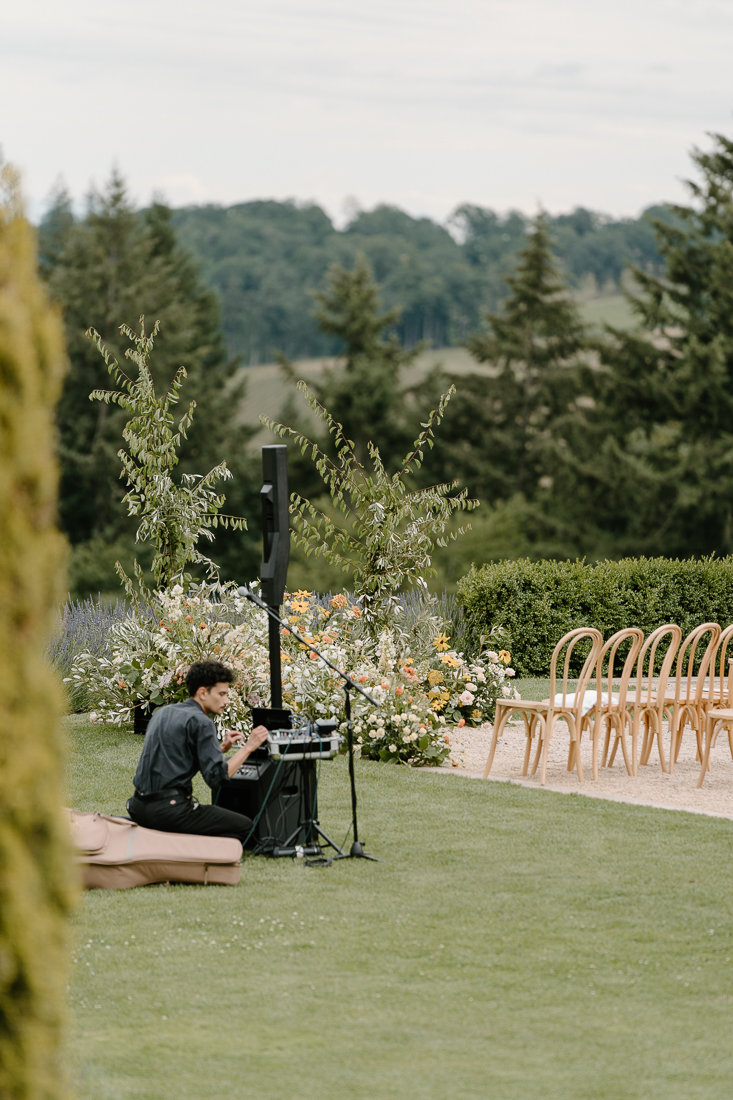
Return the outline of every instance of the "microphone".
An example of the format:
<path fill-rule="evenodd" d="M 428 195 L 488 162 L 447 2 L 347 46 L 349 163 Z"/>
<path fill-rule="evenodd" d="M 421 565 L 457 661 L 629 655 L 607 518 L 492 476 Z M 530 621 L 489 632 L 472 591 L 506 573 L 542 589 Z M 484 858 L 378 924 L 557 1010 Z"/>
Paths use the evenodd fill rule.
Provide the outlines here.
<path fill-rule="evenodd" d="M 236 591 L 236 595 L 242 598 L 244 598 L 262 608 L 266 606 L 252 590 L 244 586 L 240 586 Z"/>

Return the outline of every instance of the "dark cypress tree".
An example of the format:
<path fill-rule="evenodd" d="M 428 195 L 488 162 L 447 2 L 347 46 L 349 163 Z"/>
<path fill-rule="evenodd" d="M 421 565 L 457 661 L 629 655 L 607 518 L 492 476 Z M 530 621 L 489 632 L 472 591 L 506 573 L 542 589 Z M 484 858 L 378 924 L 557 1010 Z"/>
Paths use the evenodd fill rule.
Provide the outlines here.
<path fill-rule="evenodd" d="M 367 443 L 371 440 L 377 445 L 386 467 L 396 466 L 404 456 L 413 438 L 405 425 L 402 371 L 412 364 L 425 346 L 421 343 L 408 350 L 404 348 L 395 334 L 384 335 L 399 319 L 400 311 L 397 307 L 381 313 L 379 305 L 379 289 L 364 256 L 359 256 L 352 270 L 334 264 L 329 270 L 327 290 L 314 294 L 316 305 L 314 315 L 322 332 L 335 337 L 340 341 L 342 362 L 334 369 L 325 370 L 320 378 L 309 383 L 319 400 L 326 405 L 334 419 L 343 425 L 346 436 L 354 442 L 357 456 L 362 463 L 367 457 Z M 292 408 L 283 417 L 292 423 Z M 286 364 L 286 370 L 293 377 L 293 368 Z"/>
<path fill-rule="evenodd" d="M 458 390 L 446 413 L 443 436 L 425 465 L 426 477 L 461 478 L 468 482 L 470 493 L 491 503 L 509 499 L 518 494 L 530 499 L 549 482 L 547 449 L 554 421 L 572 395 L 575 364 L 587 341 L 584 328 L 552 252 L 552 240 L 546 214 L 538 215 L 519 255 L 515 271 L 505 279 L 510 292 L 500 312 L 485 315 L 488 330 L 471 337 L 465 344 L 478 361 L 489 365 L 490 372 L 450 378 Z M 434 385 L 445 386 L 438 377 Z"/>
<path fill-rule="evenodd" d="M 64 763 L 60 723 L 63 710 L 62 690 L 44 654 L 63 590 L 64 543 L 55 526 L 58 472 L 54 446 L 54 409 L 66 367 L 62 324 L 38 277 L 34 233 L 22 213 L 16 176 L 8 166 L 0 168 L 0 529 L 0 686 L 4 703 L 0 712 L 0 1097 L 16 1100 L 61 1100 L 69 1095 L 62 1045 L 66 998 L 68 930 L 66 920 L 72 901 L 73 869 L 68 820 L 62 810 Z"/>
<path fill-rule="evenodd" d="M 637 288 L 629 297 L 639 320 L 638 331 L 627 332 L 610 328 L 600 347 L 601 369 L 585 370 L 580 391 L 585 397 L 567 412 L 558 435 L 567 445 L 557 452 L 557 485 L 569 523 L 576 528 L 581 552 L 615 556 L 644 553 L 674 556 L 733 551 L 733 453 L 731 427 L 733 420 L 733 141 L 715 134 L 712 152 L 692 154 L 702 181 L 688 183 L 694 203 L 672 208 L 673 220 L 653 222 L 666 272 L 660 277 L 638 268 L 632 269 Z"/>
<path fill-rule="evenodd" d="M 253 433 L 237 419 L 245 390 L 237 361 L 228 357 L 220 327 L 218 299 L 203 286 L 192 257 L 178 246 L 169 208 L 158 201 L 141 213 L 132 208 L 123 179 L 115 172 L 103 193 L 91 193 L 84 218 L 74 220 L 66 194 L 59 193 L 41 228 L 41 262 L 53 296 L 63 307 L 71 366 L 57 414 L 62 470 L 60 511 L 62 524 L 74 548 L 72 571 L 77 591 L 114 586 L 114 556 L 132 557 L 132 527 L 120 503 L 124 492 L 117 455 L 125 413 L 88 399 L 92 389 L 106 386 L 105 366 L 84 333 L 93 326 L 120 361 L 126 350 L 118 328 L 124 322 L 134 326 L 142 313 L 150 326 L 159 319 L 162 329 L 156 347 L 156 373 L 166 379 L 183 363 L 189 373 L 182 398 L 198 402 L 194 427 L 181 458 L 181 472 L 200 472 L 226 457 L 236 479 L 227 486 L 228 509 L 234 513 L 253 509 L 253 474 L 246 446 Z M 225 574 L 257 568 L 251 537 L 223 532 L 216 545 Z"/>

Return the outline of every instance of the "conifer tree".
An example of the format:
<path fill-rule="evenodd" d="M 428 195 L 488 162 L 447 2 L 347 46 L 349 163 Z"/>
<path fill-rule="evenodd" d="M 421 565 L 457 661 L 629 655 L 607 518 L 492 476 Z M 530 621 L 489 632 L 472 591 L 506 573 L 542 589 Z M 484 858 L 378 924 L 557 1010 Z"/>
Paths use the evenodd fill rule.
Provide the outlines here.
<path fill-rule="evenodd" d="M 327 404 L 333 420 L 343 426 L 345 436 L 354 442 L 354 452 L 359 462 L 365 462 L 368 456 L 367 445 L 371 439 L 378 444 L 382 460 L 387 468 L 397 467 L 411 441 L 411 434 L 404 416 L 404 390 L 401 374 L 423 350 L 423 343 L 406 350 L 394 333 L 385 337 L 384 333 L 399 320 L 400 311 L 397 307 L 381 313 L 379 305 L 379 289 L 364 256 L 360 254 L 351 270 L 335 264 L 329 269 L 327 289 L 314 295 L 316 303 L 314 315 L 322 332 L 340 339 L 342 363 L 337 368 L 325 371 L 319 380 L 310 382 L 319 402 Z M 292 420 L 292 408 L 287 409 L 287 418 Z M 289 375 L 293 375 L 293 369 L 286 365 Z"/>
<path fill-rule="evenodd" d="M 75 549 L 72 565 L 85 560 L 84 545 L 93 546 L 93 556 L 99 557 L 105 544 L 113 543 L 109 557 L 110 586 L 115 585 L 113 563 L 121 555 L 119 543 L 129 544 L 128 564 L 132 555 L 134 533 L 121 504 L 125 486 L 119 480 L 118 446 L 127 415 L 126 411 L 89 402 L 90 393 L 106 383 L 105 366 L 84 333 L 94 327 L 112 354 L 121 359 L 126 348 L 119 326 L 134 323 L 141 314 L 161 324 L 156 349 L 155 377 L 159 383 L 166 382 L 182 364 L 188 372 L 183 399 L 197 401 L 197 418 L 181 455 L 181 473 L 202 473 L 226 454 L 234 478 L 226 495 L 234 512 L 253 512 L 256 476 L 245 447 L 253 432 L 237 418 L 244 395 L 244 382 L 235 374 L 238 364 L 227 356 L 219 321 L 218 298 L 202 285 L 195 262 L 177 243 L 170 210 L 158 201 L 141 213 L 132 207 L 123 179 L 115 172 L 104 192 L 90 194 L 86 214 L 75 221 L 67 195 L 59 193 L 41 228 L 41 262 L 54 298 L 63 306 L 71 366 L 57 414 L 62 470 L 60 511 L 62 524 Z M 217 543 L 218 558 L 226 573 L 256 567 L 256 554 L 244 534 L 228 532 Z"/>
<path fill-rule="evenodd" d="M 701 175 L 700 182 L 688 182 L 693 205 L 671 207 L 674 220 L 654 222 L 659 248 L 667 269 L 662 277 L 634 267 L 635 290 L 628 294 L 639 321 L 636 332 L 609 328 L 600 348 L 601 370 L 585 370 L 580 391 L 586 397 L 567 412 L 560 434 L 566 445 L 557 455 L 558 486 L 569 525 L 575 526 L 581 551 L 614 556 L 645 553 L 673 556 L 733 551 L 733 455 L 731 425 L 733 421 L 733 141 L 715 134 L 712 152 L 695 151 L 692 158 Z"/>
<path fill-rule="evenodd" d="M 443 476 L 460 476 L 468 482 L 470 492 L 489 501 L 506 500 L 518 494 L 532 499 L 542 480 L 552 476 L 548 471 L 547 448 L 553 422 L 572 395 L 574 367 L 587 339 L 579 314 L 552 253 L 552 238 L 545 213 L 536 217 L 513 273 L 505 278 L 510 292 L 500 312 L 485 314 L 488 330 L 471 336 L 465 344 L 478 361 L 489 364 L 496 373 L 451 377 L 458 394 L 447 411 L 444 436 L 425 465 L 430 477 L 440 469 Z"/>
<path fill-rule="evenodd" d="M 3 703 L 0 713 L 0 1097 L 16 1100 L 60 1100 L 68 1094 L 61 1051 L 66 993 L 66 917 L 71 903 L 73 878 L 68 823 L 62 815 L 61 689 L 44 656 L 56 609 L 62 597 L 64 544 L 55 528 L 57 464 L 54 452 L 54 411 L 66 366 L 62 324 L 38 278 L 34 233 L 23 215 L 15 174 L 6 166 L 0 170 L 0 529 L 0 681 Z"/>

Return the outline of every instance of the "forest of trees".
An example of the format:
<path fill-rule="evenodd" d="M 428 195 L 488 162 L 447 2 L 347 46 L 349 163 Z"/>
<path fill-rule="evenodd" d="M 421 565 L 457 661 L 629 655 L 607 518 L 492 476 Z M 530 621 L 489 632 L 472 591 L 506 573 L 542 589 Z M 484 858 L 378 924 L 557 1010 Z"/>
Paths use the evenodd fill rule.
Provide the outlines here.
<path fill-rule="evenodd" d="M 235 476 L 227 486 L 227 510 L 253 519 L 249 532 L 223 532 L 212 552 L 227 577 L 255 577 L 259 561 L 259 462 L 239 413 L 245 398 L 233 346 L 247 339 L 247 316 L 257 318 L 262 336 L 258 353 L 319 348 L 341 354 L 340 362 L 314 382 L 314 389 L 362 452 L 368 437 L 378 442 L 387 467 L 396 469 L 415 427 L 452 382 L 458 389 L 419 477 L 424 485 L 455 478 L 483 503 L 470 519 L 475 530 L 440 559 L 440 582 L 454 583 L 469 564 L 505 557 L 598 558 L 643 554 L 685 556 L 733 551 L 733 142 L 716 134 L 711 151 L 695 153 L 690 206 L 665 207 L 640 222 L 604 222 L 579 210 L 565 218 L 497 218 L 489 212 L 463 207 L 462 245 L 441 227 L 385 207 L 358 216 L 339 234 L 318 208 L 275 203 L 172 212 L 162 204 L 135 212 L 118 177 L 75 218 L 66 195 L 58 195 L 40 231 L 42 272 L 64 310 L 71 365 L 58 415 L 62 480 L 61 520 L 72 545 L 72 585 L 77 594 L 115 587 L 113 559 L 131 559 L 133 532 L 119 504 L 125 488 L 117 478 L 122 413 L 88 402 L 89 391 L 105 384 L 104 365 L 83 335 L 92 324 L 113 348 L 118 346 L 117 327 L 143 313 L 162 322 L 156 370 L 166 379 L 180 362 L 190 369 L 184 397 L 197 399 L 196 425 L 182 457 L 182 470 L 199 472 L 225 457 Z M 632 260 L 627 292 L 637 321 L 631 329 L 588 330 L 571 292 L 583 277 L 621 281 L 624 257 Z M 402 376 L 419 349 L 428 314 L 446 326 L 438 342 L 461 339 L 477 362 L 477 372 L 452 378 L 438 368 L 410 388 Z M 291 487 L 308 496 L 319 482 L 304 457 L 291 453 Z M 250 270 L 249 312 L 237 314 L 227 296 Z M 283 420 L 297 423 L 296 407 L 288 397 L 294 371 L 283 355 Z M 224 330 L 227 311 L 242 321 L 238 336 Z M 215 255 L 220 259 L 197 266 L 193 253 Z M 314 574 L 308 580 L 326 585 L 344 581 Z M 222 275 L 221 297 L 211 289 Z"/>
<path fill-rule="evenodd" d="M 334 262 L 350 267 L 358 254 L 364 254 L 380 286 L 383 304 L 388 308 L 399 306 L 402 312 L 394 331 L 406 347 L 424 339 L 437 347 L 459 344 L 480 325 L 483 310 L 496 309 L 507 293 L 505 280 L 525 239 L 530 219 L 515 211 L 504 216 L 474 205 L 459 206 L 445 226 L 386 205 L 355 214 L 343 230 L 337 230 L 320 206 L 261 200 L 227 207 L 209 206 L 176 209 L 172 217 L 182 245 L 200 262 L 203 281 L 220 295 L 223 328 L 229 350 L 250 364 L 272 361 L 277 351 L 294 358 L 336 354 L 339 345 L 332 335 L 320 330 L 313 316 L 312 292 L 321 288 L 328 267 Z M 626 264 L 631 262 L 650 272 L 659 271 L 660 257 L 650 217 L 671 217 L 666 207 L 652 207 L 637 219 L 617 220 L 583 209 L 549 219 L 555 252 L 572 287 L 587 286 L 606 292 L 619 287 Z"/>

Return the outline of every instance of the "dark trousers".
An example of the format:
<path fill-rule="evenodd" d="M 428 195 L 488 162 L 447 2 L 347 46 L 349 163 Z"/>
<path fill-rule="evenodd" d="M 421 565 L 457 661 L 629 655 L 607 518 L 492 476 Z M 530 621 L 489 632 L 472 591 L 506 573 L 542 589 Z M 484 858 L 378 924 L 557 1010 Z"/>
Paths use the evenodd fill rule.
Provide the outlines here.
<path fill-rule="evenodd" d="M 245 815 L 213 805 L 201 805 L 195 800 L 176 794 L 169 799 L 144 803 L 134 795 L 127 803 L 128 813 L 134 822 L 146 828 L 167 832 L 238 838 L 244 844 L 252 828 L 252 820 Z"/>

